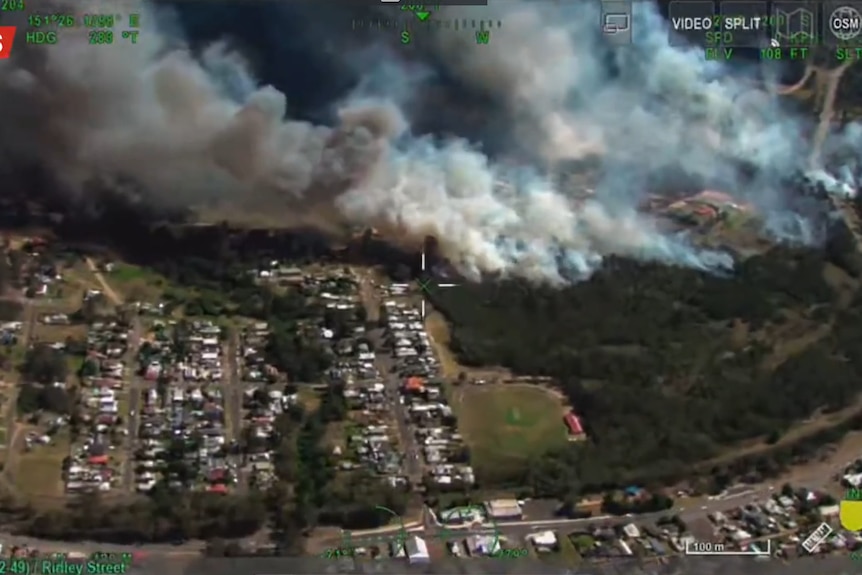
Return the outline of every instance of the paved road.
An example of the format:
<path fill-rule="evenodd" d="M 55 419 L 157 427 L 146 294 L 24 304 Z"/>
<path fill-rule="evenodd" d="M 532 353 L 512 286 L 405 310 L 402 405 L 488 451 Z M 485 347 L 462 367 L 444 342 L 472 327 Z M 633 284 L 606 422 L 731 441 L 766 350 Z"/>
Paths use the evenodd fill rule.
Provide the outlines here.
<path fill-rule="evenodd" d="M 154 385 L 152 382 L 147 382 L 138 376 L 137 354 L 144 334 L 144 328 L 143 321 L 139 316 L 135 316 L 132 321 L 132 328 L 128 344 L 129 348 L 125 358 L 128 374 L 129 413 L 121 415 L 127 418 L 128 432 L 126 447 L 128 454 L 123 472 L 123 483 L 126 490 L 134 491 L 134 473 L 135 464 L 133 456 L 137 445 L 137 441 L 140 424 L 141 400 L 142 393 Z"/>
<path fill-rule="evenodd" d="M 392 412 L 404 450 L 404 470 L 413 485 L 418 485 L 422 483 L 423 468 L 422 453 L 412 428 L 407 419 L 407 411 L 400 400 L 401 394 L 401 379 L 397 373 L 389 373 L 394 363 L 394 358 L 378 346 L 377 361 L 377 366 L 384 378 L 387 393 L 392 400 Z M 379 345 L 380 338 L 375 342 L 375 346 Z"/>
<path fill-rule="evenodd" d="M 423 476 L 423 464 L 422 455 L 417 440 L 407 420 L 407 412 L 403 404 L 399 402 L 401 381 L 397 373 L 390 372 L 396 360 L 384 346 L 384 331 L 381 327 L 370 331 L 368 335 L 374 346 L 376 355 L 375 366 L 380 372 L 386 387 L 386 391 L 392 406 L 392 414 L 394 418 L 405 456 L 404 469 L 407 476 L 413 485 L 417 486 L 421 484 Z M 357 278 L 360 283 L 360 298 L 368 313 L 368 317 L 378 317 L 378 313 L 380 302 L 375 294 L 375 288 L 368 274 L 357 272 Z"/>
<path fill-rule="evenodd" d="M 191 557 L 200 556 L 206 545 L 202 542 L 187 543 L 180 546 L 164 544 L 126 545 L 94 542 L 90 541 L 76 542 L 68 542 L 47 540 L 15 535 L 8 533 L 0 533 L 0 541 L 7 550 L 10 546 L 26 546 L 50 553 L 76 551 L 87 553 L 98 552 L 140 552 L 167 557 Z"/>
<path fill-rule="evenodd" d="M 419 445 L 407 418 L 407 411 L 400 401 L 400 393 L 401 379 L 397 373 L 390 373 L 391 368 L 394 364 L 394 359 L 388 352 L 383 350 L 382 339 L 382 330 L 378 329 L 369 334 L 377 349 L 376 366 L 380 371 L 386 386 L 387 394 L 391 401 L 392 411 L 404 451 L 405 459 L 405 472 L 415 486 L 421 484 L 423 473 L 423 461 Z"/>
<path fill-rule="evenodd" d="M 727 496 L 712 498 L 703 498 L 679 499 L 673 508 L 663 512 L 624 516 L 599 515 L 580 519 L 563 519 L 559 518 L 513 521 L 499 521 L 494 524 L 455 526 L 442 526 L 430 512 L 425 511 L 421 532 L 428 537 L 440 536 L 441 532 L 465 536 L 479 533 L 490 534 L 497 530 L 511 536 L 522 537 L 530 533 L 542 530 L 572 530 L 578 527 L 594 525 L 614 525 L 631 522 L 639 524 L 654 523 L 659 519 L 671 515 L 678 515 L 686 522 L 704 518 L 711 513 L 729 511 L 751 501 L 766 499 L 780 488 L 780 484 L 763 484 L 735 488 Z M 796 486 L 813 488 L 825 485 L 830 482 L 833 474 L 843 468 L 843 465 L 837 465 L 827 470 L 822 470 L 793 482 Z M 394 527 L 384 530 L 378 530 L 373 534 L 358 532 L 352 533 L 352 539 L 356 544 L 378 542 L 382 538 L 392 537 L 398 534 L 400 527 Z"/>
<path fill-rule="evenodd" d="M 222 389 L 225 413 L 225 423 L 229 440 L 240 440 L 243 420 L 242 415 L 242 388 L 238 362 L 239 344 L 239 334 L 236 329 L 230 329 L 227 340 L 223 346 L 224 370 L 222 384 Z"/>

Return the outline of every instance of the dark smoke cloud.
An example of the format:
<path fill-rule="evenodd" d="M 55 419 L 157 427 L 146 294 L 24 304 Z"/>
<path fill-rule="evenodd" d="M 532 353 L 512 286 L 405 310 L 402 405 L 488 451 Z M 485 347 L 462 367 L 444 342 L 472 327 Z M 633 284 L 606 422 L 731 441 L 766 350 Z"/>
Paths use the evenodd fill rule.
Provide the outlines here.
<path fill-rule="evenodd" d="M 779 183 L 783 174 L 798 168 L 806 154 L 806 123 L 781 109 L 773 95 L 753 92 L 748 80 L 737 80 L 694 50 L 669 47 L 663 19 L 648 3 L 638 3 L 639 44 L 631 49 L 611 50 L 599 35 L 597 3 L 524 3 L 512 1 L 485 8 L 445 8 L 437 17 L 496 18 L 505 23 L 488 46 L 477 46 L 467 34 L 443 33 L 408 51 L 396 45 L 394 32 L 369 40 L 348 30 L 351 14 L 315 7 L 262 3 L 185 5 L 170 13 L 139 4 L 145 26 L 137 46 L 120 40 L 111 46 L 89 46 L 84 30 L 65 30 L 54 49 L 17 47 L 13 58 L 0 64 L 1 153 L 6 163 L 35 162 L 52 171 L 73 194 L 93 178 L 126 177 L 139 183 L 152 201 L 195 205 L 225 200 L 239 206 L 267 198 L 269 209 L 288 223 L 308 212 L 355 225 L 374 226 L 407 243 L 433 234 L 454 264 L 471 277 L 492 273 L 555 282 L 589 273 L 610 253 L 708 269 L 731 267 L 729 255 L 694 247 L 684 238 L 664 233 L 660 225 L 636 209 L 654 173 L 679 172 L 706 183 L 719 183 L 757 205 L 766 216 L 788 212 Z M 571 160 L 596 161 L 602 174 L 589 198 L 556 182 L 547 171 Z M 66 9 L 98 13 L 99 5 L 85 2 Z M 739 177 L 739 163 L 745 161 L 757 176 Z M 850 183 L 823 172 L 819 176 L 850 188 Z"/>

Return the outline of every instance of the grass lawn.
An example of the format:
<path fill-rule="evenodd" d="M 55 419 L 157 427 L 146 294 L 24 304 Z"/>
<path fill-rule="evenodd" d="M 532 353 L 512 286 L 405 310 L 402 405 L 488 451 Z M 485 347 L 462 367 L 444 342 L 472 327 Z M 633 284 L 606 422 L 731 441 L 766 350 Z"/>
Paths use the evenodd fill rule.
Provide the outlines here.
<path fill-rule="evenodd" d="M 553 448 L 567 445 L 566 429 L 562 420 L 563 406 L 558 398 L 539 387 L 523 385 L 502 384 L 493 386 L 463 387 L 455 391 L 456 399 L 453 403 L 457 411 L 459 426 L 471 450 L 471 459 L 477 468 L 494 468 L 502 466 L 514 459 L 526 459 Z"/>
<path fill-rule="evenodd" d="M 109 279 L 119 282 L 127 282 L 146 279 L 150 272 L 144 268 L 126 263 L 118 263 L 113 265 L 112 269 L 108 274 Z"/>
<path fill-rule="evenodd" d="M 310 387 L 304 386 L 300 386 L 298 391 L 299 401 L 305 410 L 309 412 L 314 412 L 319 409 L 321 402 L 321 397 L 319 392 Z"/>
<path fill-rule="evenodd" d="M 16 368 L 22 364 L 26 356 L 27 347 L 22 343 L 20 338 L 18 343 L 10 348 L 7 348 L 8 356 L 11 366 L 15 366 Z M 17 373 L 12 377 L 17 378 Z"/>
<path fill-rule="evenodd" d="M 52 445 L 45 445 L 35 446 L 30 453 L 22 453 L 17 463 L 17 468 L 15 472 L 15 482 L 18 490 L 32 501 L 38 502 L 39 498 L 56 498 L 63 495 L 64 489 L 62 478 L 62 465 L 63 459 L 70 454 L 70 445 L 68 436 L 61 434 L 54 437 Z"/>
<path fill-rule="evenodd" d="M 556 561 L 559 560 L 562 564 L 569 565 L 574 565 L 582 563 L 583 559 L 571 538 L 562 532 L 558 532 L 559 544 L 559 552 L 556 557 L 551 557 L 552 561 Z"/>
<path fill-rule="evenodd" d="M 80 324 L 66 325 L 49 325 L 40 322 L 34 325 L 32 335 L 34 340 L 46 343 L 65 342 L 67 338 L 80 339 L 85 339 L 89 328 L 85 325 Z"/>
<path fill-rule="evenodd" d="M 85 359 L 83 356 L 73 355 L 67 355 L 66 357 L 69 373 L 73 378 L 77 378 L 77 375 L 80 371 L 83 365 Z"/>
<path fill-rule="evenodd" d="M 104 275 L 107 282 L 119 293 L 131 300 L 152 301 L 157 301 L 168 283 L 163 277 L 150 269 L 125 263 L 115 263 L 111 272 Z"/>

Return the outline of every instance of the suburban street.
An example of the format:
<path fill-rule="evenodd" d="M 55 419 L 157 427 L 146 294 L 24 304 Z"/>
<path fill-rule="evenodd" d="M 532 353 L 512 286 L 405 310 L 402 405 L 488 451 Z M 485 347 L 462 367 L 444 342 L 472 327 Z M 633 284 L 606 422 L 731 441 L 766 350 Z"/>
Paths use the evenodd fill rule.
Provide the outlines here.
<path fill-rule="evenodd" d="M 392 407 L 392 412 L 404 452 L 404 461 L 405 473 L 412 484 L 417 486 L 421 483 L 423 475 L 422 460 L 422 455 L 414 434 L 408 424 L 406 408 L 399 400 L 402 383 L 398 373 L 393 370 L 395 359 L 385 345 L 382 328 L 375 328 L 368 333 L 376 352 L 375 365 L 384 380 L 387 395 L 390 399 Z M 366 273 L 356 272 L 360 285 L 360 298 L 370 318 L 378 318 L 380 302 L 376 295 L 375 288 L 371 278 Z"/>
<path fill-rule="evenodd" d="M 428 538 L 440 537 L 442 531 L 448 534 L 458 532 L 466 535 L 476 533 L 492 533 L 496 528 L 506 535 L 519 538 L 540 530 L 571 530 L 577 527 L 626 523 L 653 523 L 660 518 L 675 515 L 687 522 L 702 520 L 712 513 L 729 511 L 749 502 L 768 498 L 788 480 L 795 486 L 819 489 L 835 485 L 833 476 L 842 470 L 855 455 L 849 457 L 845 450 L 844 454 L 832 453 L 829 461 L 814 463 L 807 467 L 793 469 L 787 478 L 776 478 L 763 484 L 734 486 L 721 496 L 709 497 L 684 497 L 676 499 L 674 508 L 658 513 L 623 517 L 600 515 L 579 519 L 555 518 L 550 508 L 526 511 L 526 519 L 519 521 L 497 522 L 496 527 L 488 524 L 480 526 L 453 527 L 440 525 L 426 508 L 420 521 L 415 517 L 404 517 L 408 531 L 419 533 Z M 421 452 L 407 420 L 404 406 L 397 401 L 401 379 L 392 369 L 396 360 L 388 351 L 383 340 L 383 330 L 378 328 L 369 332 L 377 351 L 376 366 L 384 377 L 388 395 L 394 398 L 392 407 L 406 456 L 406 471 L 414 482 L 420 481 L 422 474 Z M 381 539 L 396 537 L 402 530 L 401 525 L 367 532 L 353 532 L 349 534 L 352 542 L 356 545 L 379 543 Z M 381 303 L 372 280 L 367 274 L 359 273 L 360 280 L 364 285 L 360 292 L 367 310 L 378 309 Z"/>
<path fill-rule="evenodd" d="M 401 380 L 397 372 L 391 372 L 394 364 L 394 358 L 382 347 L 380 329 L 372 331 L 371 337 L 378 352 L 374 363 L 383 376 L 387 390 L 387 395 L 390 399 L 392 404 L 392 414 L 395 420 L 401 442 L 404 448 L 405 462 L 405 472 L 412 484 L 417 485 L 421 484 L 423 472 L 421 451 L 407 420 L 408 415 L 403 404 L 399 402 Z"/>
<path fill-rule="evenodd" d="M 601 515 L 577 519 L 563 519 L 559 518 L 512 521 L 499 521 L 494 524 L 455 526 L 441 526 L 427 509 L 423 511 L 422 523 L 418 524 L 405 517 L 406 530 L 412 533 L 421 533 L 428 538 L 440 537 L 442 530 L 450 535 L 456 533 L 465 536 L 475 534 L 491 534 L 497 531 L 509 537 L 522 538 L 528 534 L 542 530 L 570 530 L 576 527 L 596 525 L 615 525 L 632 522 L 637 524 L 654 523 L 660 518 L 678 514 L 683 521 L 690 522 L 703 519 L 709 514 L 729 511 L 745 503 L 770 497 L 782 484 L 777 482 L 731 488 L 725 496 L 677 499 L 674 508 L 655 513 L 621 516 Z M 837 464 L 826 468 L 822 468 L 807 475 L 797 473 L 794 485 L 820 489 L 832 482 L 832 476 L 843 468 L 845 464 Z M 402 531 L 400 526 L 382 528 L 369 532 L 352 532 L 349 539 L 356 545 L 379 544 L 381 539 L 390 539 Z"/>
<path fill-rule="evenodd" d="M 153 385 L 149 382 L 144 381 L 137 373 L 137 353 L 144 335 L 144 327 L 140 317 L 136 315 L 132 321 L 132 328 L 129 339 L 125 362 L 128 372 L 127 376 L 129 400 L 129 412 L 121 416 L 127 418 L 128 428 L 127 444 L 130 454 L 134 453 L 138 435 L 140 411 L 141 407 L 140 402 L 142 392 Z M 134 459 L 130 456 L 125 462 L 123 470 L 123 485 L 129 492 L 134 490 Z"/>
<path fill-rule="evenodd" d="M 239 334 L 236 329 L 231 328 L 228 333 L 228 337 L 223 347 L 224 370 L 222 381 L 222 391 L 224 395 L 225 421 L 229 439 L 236 441 L 240 440 L 242 423 L 242 401 L 243 391 L 238 363 L 239 343 Z"/>

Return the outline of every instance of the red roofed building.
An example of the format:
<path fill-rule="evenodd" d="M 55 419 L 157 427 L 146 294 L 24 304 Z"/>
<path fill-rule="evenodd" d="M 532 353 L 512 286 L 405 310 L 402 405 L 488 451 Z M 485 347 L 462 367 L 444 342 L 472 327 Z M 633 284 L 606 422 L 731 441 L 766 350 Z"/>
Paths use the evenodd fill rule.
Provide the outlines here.
<path fill-rule="evenodd" d="M 563 418 L 569 432 L 571 439 L 583 439 L 586 435 L 582 424 L 579 417 L 575 413 L 570 411 Z"/>
<path fill-rule="evenodd" d="M 409 377 L 405 382 L 404 387 L 405 392 L 416 393 L 422 393 L 425 388 L 424 381 L 421 377 Z"/>

